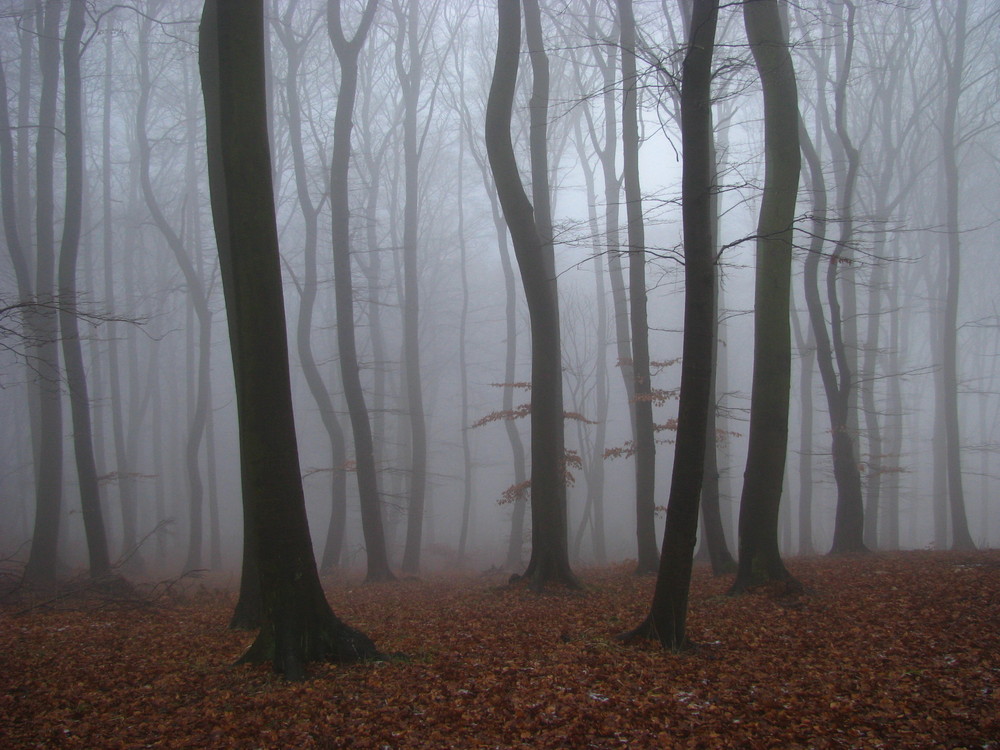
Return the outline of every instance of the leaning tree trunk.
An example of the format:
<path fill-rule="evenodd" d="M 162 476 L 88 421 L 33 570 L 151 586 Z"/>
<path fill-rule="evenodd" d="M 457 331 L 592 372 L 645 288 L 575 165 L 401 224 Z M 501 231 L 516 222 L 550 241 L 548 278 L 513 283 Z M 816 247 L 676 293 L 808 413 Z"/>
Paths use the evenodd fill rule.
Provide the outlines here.
<path fill-rule="evenodd" d="M 254 527 L 262 606 L 261 630 L 241 661 L 271 661 L 275 669 L 291 679 L 304 678 L 306 662 L 317 660 L 353 662 L 377 655 L 371 639 L 336 619 L 325 598 L 314 560 L 302 488 L 292 404 L 286 331 L 269 151 L 264 80 L 264 18 L 262 1 L 234 3 L 206 0 L 199 37 L 199 56 L 205 100 L 210 188 L 227 310 L 235 376 L 244 503 Z"/>
<path fill-rule="evenodd" d="M 513 150 L 510 129 L 520 49 L 520 3 L 503 1 L 498 8 L 498 38 L 496 60 L 486 111 L 485 139 L 488 156 L 499 198 L 515 251 L 528 306 L 532 338 L 531 377 L 531 481 L 532 553 L 525 575 L 536 589 L 553 582 L 578 587 L 568 559 L 561 356 L 557 289 L 552 245 L 544 241 L 536 224 L 533 207 L 524 191 Z"/>
<path fill-rule="evenodd" d="M 776 0 L 748 0 L 743 6 L 746 31 L 762 85 L 764 100 L 765 181 L 757 229 L 754 329 L 754 357 L 748 451 L 740 511 L 738 570 L 731 591 L 737 593 L 765 580 L 786 581 L 793 580 L 781 560 L 777 531 L 787 448 L 791 363 L 790 300 L 793 222 L 799 181 L 798 105 L 795 75 Z"/>

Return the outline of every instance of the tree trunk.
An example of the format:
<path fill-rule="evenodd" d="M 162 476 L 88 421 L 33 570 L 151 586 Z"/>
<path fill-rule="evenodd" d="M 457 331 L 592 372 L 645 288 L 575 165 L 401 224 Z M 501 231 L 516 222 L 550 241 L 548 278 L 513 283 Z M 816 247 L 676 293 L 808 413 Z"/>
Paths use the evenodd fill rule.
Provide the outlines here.
<path fill-rule="evenodd" d="M 501 409 L 506 415 L 513 412 L 513 396 L 516 377 L 518 326 L 517 328 L 517 294 L 516 281 L 510 257 L 508 233 L 499 204 L 488 164 L 474 149 L 473 153 L 481 172 L 485 190 L 489 198 L 493 223 L 496 233 L 502 270 L 504 277 L 505 303 L 505 351 L 503 388 Z M 522 557 L 525 513 L 527 504 L 522 496 L 514 501 L 511 516 L 511 530 L 509 534 L 504 566 L 508 570 L 516 571 L 522 568 Z M 504 419 L 504 425 L 511 451 L 515 486 L 524 486 L 527 476 L 524 447 L 517 424 L 514 419 Z M 463 123 L 470 143 L 474 143 L 478 135 L 468 113 L 463 110 Z"/>
<path fill-rule="evenodd" d="M 853 202 L 860 161 L 860 156 L 847 131 L 846 93 L 853 55 L 855 6 L 848 0 L 843 0 L 836 7 L 837 12 L 846 7 L 846 39 L 835 89 L 834 136 L 830 140 L 839 144 L 843 165 L 837 172 L 840 198 L 839 236 L 828 266 L 826 278 L 831 320 L 831 342 L 839 373 L 838 404 L 837 409 L 840 413 L 834 433 L 834 468 L 838 481 L 838 497 L 832 554 L 866 552 L 864 541 L 864 513 L 862 487 L 858 465 L 859 461 L 854 436 L 857 432 L 857 418 L 855 378 L 857 353 L 856 307 L 853 265 Z M 842 284 L 844 301 L 842 306 L 837 286 Z"/>
<path fill-rule="evenodd" d="M 313 202 L 310 192 L 302 132 L 302 117 L 299 93 L 299 72 L 304 55 L 305 40 L 297 35 L 292 26 L 295 4 L 289 4 L 282 17 L 273 22 L 274 30 L 286 51 L 285 94 L 289 144 L 292 155 L 297 196 L 304 223 L 303 254 L 304 267 L 296 329 L 296 346 L 303 374 L 310 392 L 315 402 L 330 445 L 331 477 L 331 518 L 320 568 L 324 572 L 338 564 L 346 514 L 346 449 L 344 433 L 336 414 L 333 403 L 313 354 L 311 337 L 314 310 L 318 287 L 317 266 L 318 227 L 319 211 Z"/>
<path fill-rule="evenodd" d="M 712 408 L 711 387 L 713 359 L 715 248 L 712 233 L 712 194 L 715 189 L 711 139 L 711 75 L 719 0 L 695 0 L 686 55 L 683 63 L 681 88 L 682 172 L 682 206 L 684 247 L 685 303 L 681 383 L 675 453 L 664 536 L 651 609 L 645 621 L 625 639 L 638 636 L 657 639 L 663 647 L 676 651 L 688 647 L 686 616 L 703 478 L 708 416 Z"/>
<path fill-rule="evenodd" d="M 961 248 L 959 192 L 960 178 L 957 153 L 959 145 L 957 122 L 965 72 L 965 53 L 968 0 L 955 0 L 953 50 L 943 61 L 946 73 L 946 87 L 941 129 L 945 204 L 945 232 L 942 236 L 942 248 L 946 261 L 946 289 L 942 326 L 942 373 L 944 432 L 946 444 L 948 493 L 952 534 L 952 549 L 967 550 L 976 548 L 969 530 L 966 512 L 961 464 L 961 436 L 958 398 L 959 386 L 957 351 L 958 347 L 958 312 L 961 272 Z M 940 14 L 939 4 L 936 0 L 932 5 L 936 17 Z M 948 40 L 942 32 L 941 44 L 947 50 Z"/>
<path fill-rule="evenodd" d="M 636 494 L 637 574 L 653 572 L 657 565 L 657 549 L 655 531 L 655 446 L 653 420 L 645 277 L 645 238 L 641 191 L 639 180 L 639 143 L 635 25 L 631 0 L 617 0 L 621 32 L 623 96 L 622 110 L 623 166 L 628 236 L 630 322 L 631 326 L 631 362 L 634 385 L 634 435 Z"/>
<path fill-rule="evenodd" d="M 718 459 L 718 447 L 720 440 L 718 426 L 718 415 L 720 404 L 719 386 L 720 308 L 720 283 L 718 271 L 714 275 L 713 301 L 712 362 L 712 373 L 710 386 L 712 405 L 707 418 L 706 433 L 705 476 L 703 480 L 701 503 L 701 515 L 704 540 L 714 575 L 721 575 L 735 572 L 737 566 L 728 546 L 720 508 L 721 494 L 720 471 Z M 711 199 L 713 241 L 717 248 L 720 222 L 718 187 L 722 170 L 720 166 L 715 140 L 714 117 L 710 128 L 713 189 Z"/>
<path fill-rule="evenodd" d="M 84 178 L 83 110 L 80 69 L 81 41 L 86 21 L 83 1 L 71 2 L 67 20 L 63 52 L 65 77 L 64 102 L 66 152 L 66 206 L 59 262 L 59 318 L 71 408 L 74 450 L 91 577 L 98 578 L 110 574 L 110 565 L 95 461 L 88 387 L 77 318 L 77 300 L 76 276 L 83 208 Z"/>
<path fill-rule="evenodd" d="M 328 4 L 328 34 L 341 67 L 341 83 L 335 116 L 330 191 L 337 327 L 337 336 L 343 383 L 354 436 L 356 469 L 359 488 L 363 532 L 366 544 L 368 581 L 380 581 L 393 579 L 389 564 L 382 519 L 371 427 L 360 377 L 355 336 L 350 245 L 350 215 L 348 185 L 351 146 L 350 141 L 358 75 L 358 56 L 375 12 L 376 0 L 369 0 L 354 38 L 347 41 L 341 28 L 339 0 L 331 0 Z"/>
<path fill-rule="evenodd" d="M 795 75 L 776 0 L 751 0 L 743 5 L 745 27 L 763 89 L 764 105 L 765 181 L 757 230 L 757 260 L 754 321 L 754 356 L 748 450 L 740 512 L 738 573 L 731 590 L 735 594 L 766 580 L 789 582 L 793 580 L 780 558 L 777 533 L 787 447 L 791 365 L 790 296 L 793 225 L 799 178 L 798 107 Z"/>
<path fill-rule="evenodd" d="M 596 190 L 594 173 L 590 166 L 579 120 L 574 123 L 578 156 L 584 173 L 588 210 L 588 225 L 593 238 L 596 330 L 596 361 L 594 367 L 594 433 L 588 456 L 584 451 L 583 425 L 579 425 L 581 453 L 587 487 L 586 505 L 574 542 L 574 556 L 578 558 L 585 527 L 590 526 L 594 560 L 599 565 L 605 565 L 607 561 L 604 521 L 605 459 L 607 423 L 609 410 L 609 389 L 607 368 L 608 330 L 609 325 L 602 254 L 602 237 L 596 207 L 599 201 Z M 595 135 L 591 128 L 591 138 Z"/>
<path fill-rule="evenodd" d="M 880 506 L 883 470 L 883 445 L 880 420 L 876 399 L 877 367 L 882 308 L 881 299 L 884 292 L 884 267 L 882 259 L 885 252 L 885 229 L 884 210 L 876 209 L 876 219 L 878 223 L 875 233 L 873 248 L 874 263 L 869 280 L 868 299 L 866 314 L 868 328 L 862 360 L 862 381 L 860 385 L 868 443 L 865 481 L 864 542 L 866 547 L 875 550 L 878 546 L 880 517 L 882 510 Z"/>
<path fill-rule="evenodd" d="M 58 324 L 56 314 L 50 312 L 32 312 L 31 328 L 39 336 L 33 353 L 39 397 L 39 446 L 36 467 L 36 512 L 31 548 L 24 575 L 28 581 L 50 584 L 56 576 L 58 542 L 62 510 L 62 471 L 63 453 L 61 379 L 58 349 Z M 60 0 L 47 0 L 37 6 L 36 26 L 39 30 L 39 62 L 42 74 L 35 156 L 36 166 L 36 205 L 35 240 L 36 248 L 35 297 L 38 302 L 49 304 L 55 300 L 54 167 L 57 95 L 59 74 L 59 39 L 61 4 Z"/>
<path fill-rule="evenodd" d="M 466 553 L 472 509 L 474 484 L 472 455 L 469 434 L 469 392 L 467 350 L 467 336 L 469 309 L 469 294 L 464 203 L 464 166 L 465 144 L 464 138 L 460 135 L 457 171 L 457 189 L 456 194 L 458 243 L 462 297 L 458 332 L 460 395 L 460 426 L 462 437 L 463 474 L 462 509 L 458 555 L 459 563 L 463 562 Z M 464 99 L 464 79 L 460 78 L 460 99 Z"/>
<path fill-rule="evenodd" d="M 239 422 L 239 437 L 245 510 L 254 528 L 262 603 L 262 621 L 259 635 L 240 661 L 271 661 L 275 669 L 290 679 L 304 678 L 306 662 L 317 660 L 349 662 L 376 657 L 373 641 L 336 618 L 325 599 L 314 560 L 301 481 L 291 395 L 286 332 L 269 152 L 264 83 L 264 25 L 262 0 L 229 4 L 207 0 L 201 21 L 199 55 L 205 99 L 210 186 L 233 355 Z"/>
<path fill-rule="evenodd" d="M 813 399 L 813 375 L 816 359 L 815 335 L 810 330 L 808 335 L 804 335 L 800 325 L 798 312 L 793 312 L 792 317 L 796 347 L 799 353 L 800 370 L 799 391 L 800 425 L 799 455 L 798 526 L 798 550 L 800 555 L 814 555 L 812 525 L 813 485 L 813 422 L 814 418 Z"/>
<path fill-rule="evenodd" d="M 532 337 L 531 412 L 531 483 L 532 555 L 525 574 L 533 587 L 540 588 L 549 583 L 561 583 L 574 587 L 579 585 L 569 565 L 567 534 L 561 356 L 556 278 L 551 242 L 546 243 L 535 221 L 534 210 L 522 186 L 511 141 L 510 127 L 520 48 L 520 3 L 503 1 L 498 8 L 498 40 L 495 67 L 486 110 L 486 147 L 499 198 L 515 251 L 528 306 Z"/>
<path fill-rule="evenodd" d="M 414 574 L 419 572 L 423 528 L 427 465 L 427 432 L 421 375 L 419 340 L 418 228 L 419 181 L 419 158 L 417 120 L 422 74 L 422 55 L 418 33 L 418 8 L 415 0 L 410 1 L 405 13 L 396 5 L 396 13 L 399 30 L 396 52 L 396 67 L 403 94 L 403 131 L 404 177 L 403 268 L 404 285 L 403 306 L 403 336 L 405 377 L 410 435 L 410 479 L 406 539 L 401 567 L 404 572 Z M 403 58 L 404 41 L 406 46 L 409 67 L 404 69 Z"/>

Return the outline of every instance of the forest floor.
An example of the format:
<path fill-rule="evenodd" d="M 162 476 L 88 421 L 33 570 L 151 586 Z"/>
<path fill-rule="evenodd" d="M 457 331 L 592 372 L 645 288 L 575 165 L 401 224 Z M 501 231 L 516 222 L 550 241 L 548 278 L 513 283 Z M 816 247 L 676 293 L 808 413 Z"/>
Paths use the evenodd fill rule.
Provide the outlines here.
<path fill-rule="evenodd" d="M 534 594 L 499 577 L 439 578 L 366 586 L 355 580 L 328 580 L 328 596 L 337 615 L 371 635 L 381 650 L 406 655 L 389 661 L 346 667 L 315 665 L 307 682 L 287 683 L 263 666 L 233 666 L 253 635 L 227 629 L 235 594 L 200 583 L 180 582 L 148 604 L 98 595 L 3 601 L 0 607 L 0 748 L 165 748 L 765 748 L 1000 748 L 1000 551 L 972 553 L 910 552 L 852 559 L 792 558 L 787 564 L 808 590 L 795 599 L 761 591 L 738 597 L 725 596 L 728 578 L 714 578 L 700 565 L 693 579 L 689 630 L 698 648 L 678 656 L 647 642 L 623 646 L 613 637 L 637 624 L 648 609 L 654 580 L 630 575 L 628 566 L 580 571 L 586 592 Z"/>

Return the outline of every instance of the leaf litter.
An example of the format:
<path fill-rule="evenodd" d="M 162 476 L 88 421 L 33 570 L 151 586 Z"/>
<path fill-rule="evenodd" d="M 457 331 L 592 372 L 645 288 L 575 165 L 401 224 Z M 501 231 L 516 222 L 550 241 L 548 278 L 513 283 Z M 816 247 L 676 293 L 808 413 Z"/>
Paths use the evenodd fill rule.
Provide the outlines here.
<path fill-rule="evenodd" d="M 350 577 L 326 580 L 328 597 L 339 616 L 371 635 L 383 652 L 402 655 L 386 661 L 356 666 L 312 665 L 308 681 L 290 684 L 263 667 L 233 666 L 253 634 L 226 629 L 236 595 L 205 588 L 145 607 L 0 608 L 0 748 L 622 748 L 1000 748 L 1000 551 L 972 553 L 910 552 L 851 558 L 792 558 L 787 562 L 806 590 L 795 598 L 763 590 L 739 597 L 725 596 L 729 582 L 696 565 L 688 629 L 697 648 L 681 654 L 666 653 L 650 642 L 622 646 L 614 637 L 638 623 L 649 605 L 654 580 L 631 575 L 629 564 L 581 571 L 586 593 L 532 593 L 497 576 L 439 577 L 367 586 Z"/>

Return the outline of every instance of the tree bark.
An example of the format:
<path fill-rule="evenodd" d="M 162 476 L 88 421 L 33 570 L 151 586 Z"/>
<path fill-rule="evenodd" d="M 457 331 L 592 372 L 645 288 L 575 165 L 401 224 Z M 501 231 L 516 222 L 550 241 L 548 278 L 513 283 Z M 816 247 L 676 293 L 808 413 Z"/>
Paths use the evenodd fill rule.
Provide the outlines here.
<path fill-rule="evenodd" d="M 754 357 L 748 451 L 740 509 L 738 571 L 730 592 L 739 593 L 754 585 L 769 580 L 789 582 L 793 579 L 781 560 L 777 532 L 787 447 L 791 365 L 790 296 L 793 223 L 799 178 L 798 107 L 795 75 L 776 0 L 749 0 L 742 5 L 747 35 L 762 85 L 764 100 L 765 181 L 757 229 L 754 329 Z"/>
<path fill-rule="evenodd" d="M 58 269 L 59 293 L 59 318 L 73 429 L 73 442 L 82 513 L 89 556 L 89 571 L 92 578 L 99 578 L 110 574 L 110 564 L 95 460 L 88 387 L 77 317 L 78 304 L 76 278 L 83 208 L 84 178 L 83 111 L 80 69 L 81 43 L 86 21 L 83 0 L 71 1 L 66 27 L 63 52 L 64 72 L 64 106 L 66 150 L 66 206 Z"/>
<path fill-rule="evenodd" d="M 528 305 L 532 337 L 531 412 L 531 482 L 532 556 L 524 575 L 535 589 L 550 583 L 561 583 L 575 588 L 579 585 L 569 565 L 567 535 L 561 354 L 556 278 L 551 244 L 544 241 L 535 220 L 534 210 L 523 188 L 512 146 L 510 130 L 520 47 L 520 2 L 504 0 L 498 6 L 498 40 L 495 67 L 486 110 L 485 138 L 489 161 L 496 185 L 497 193 L 512 240 Z"/>
<path fill-rule="evenodd" d="M 710 386 L 713 362 L 715 247 L 712 234 L 712 194 L 715 189 L 711 139 L 711 79 L 719 0 L 695 0 L 688 45 L 682 68 L 681 99 L 681 119 L 683 163 L 682 186 L 685 292 L 684 328 L 677 436 L 665 528 L 651 610 L 642 624 L 623 638 L 644 637 L 657 639 L 664 648 L 676 651 L 688 647 L 686 616 L 704 470 L 708 415 L 713 406 Z"/>
<path fill-rule="evenodd" d="M 645 238 L 639 170 L 639 143 L 635 25 L 631 0 L 617 0 L 620 27 L 623 90 L 622 117 L 623 167 L 628 237 L 631 364 L 634 387 L 634 435 L 636 496 L 637 574 L 652 572 L 657 568 L 657 549 L 655 531 L 655 446 L 653 422 L 645 276 Z"/>
<path fill-rule="evenodd" d="M 350 213 L 348 188 L 353 110 L 358 80 L 358 56 L 375 13 L 377 0 L 368 0 L 359 28 L 349 42 L 343 35 L 340 17 L 340 0 L 328 0 L 328 34 L 341 67 L 341 83 L 335 116 L 330 191 L 336 302 L 337 336 L 343 383 L 354 436 L 356 468 L 368 565 L 366 581 L 392 580 L 393 576 L 389 564 L 381 511 L 371 427 L 360 377 L 355 336 L 350 245 Z"/>
<path fill-rule="evenodd" d="M 39 444 L 36 467 L 36 512 L 31 548 L 24 575 L 27 580 L 39 583 L 50 583 L 56 578 L 57 552 L 62 510 L 62 473 L 63 453 L 61 379 L 58 346 L 58 322 L 54 312 L 31 312 L 31 327 L 38 335 L 34 353 L 39 402 Z M 59 73 L 59 36 L 61 5 L 60 0 L 47 0 L 37 6 L 36 26 L 39 30 L 39 64 L 42 72 L 35 157 L 36 165 L 36 192 L 35 241 L 36 247 L 35 300 L 49 305 L 55 298 L 54 171 L 57 96 Z"/>
<path fill-rule="evenodd" d="M 261 632 L 240 661 L 271 661 L 275 669 L 290 679 L 301 679 L 310 660 L 350 662 L 376 657 L 373 641 L 336 618 L 324 597 L 314 559 L 303 497 L 291 396 L 287 343 L 269 151 L 264 82 L 264 2 L 206 0 L 199 34 L 199 56 L 205 100 L 211 195 L 227 310 L 235 375 L 244 502 L 255 531 L 262 608 Z"/>

